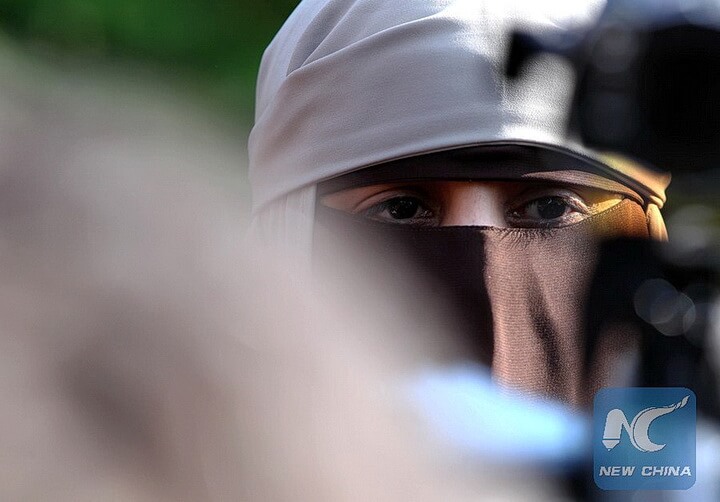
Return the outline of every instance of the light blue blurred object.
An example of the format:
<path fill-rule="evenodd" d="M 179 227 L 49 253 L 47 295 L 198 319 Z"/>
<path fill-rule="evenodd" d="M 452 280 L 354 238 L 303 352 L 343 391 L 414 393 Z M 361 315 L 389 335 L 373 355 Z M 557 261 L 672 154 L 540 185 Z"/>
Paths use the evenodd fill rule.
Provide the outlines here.
<path fill-rule="evenodd" d="M 576 464 L 578 460 L 591 460 L 590 438 L 591 424 L 589 417 L 572 412 L 566 407 L 558 403 L 536 399 L 498 387 L 492 380 L 487 370 L 480 366 L 469 364 L 430 370 L 416 376 L 410 384 L 410 394 L 412 402 L 426 420 L 430 428 L 442 441 L 446 441 L 464 454 L 498 463 L 540 464 L 544 467 L 561 468 L 565 465 Z"/>
<path fill-rule="evenodd" d="M 436 438 L 466 456 L 495 464 L 516 464 L 536 466 L 546 472 L 576 469 L 591 469 L 592 455 L 591 442 L 592 424 L 590 417 L 573 411 L 558 402 L 542 400 L 504 389 L 495 384 L 486 368 L 476 365 L 465 365 L 429 369 L 415 376 L 409 383 L 408 394 L 412 403 Z M 698 480 L 695 486 L 686 491 L 648 491 L 602 492 L 602 499 L 614 502 L 645 502 L 661 500 L 667 502 L 714 502 L 720 499 L 720 429 L 716 423 L 698 419 L 697 460 Z"/>

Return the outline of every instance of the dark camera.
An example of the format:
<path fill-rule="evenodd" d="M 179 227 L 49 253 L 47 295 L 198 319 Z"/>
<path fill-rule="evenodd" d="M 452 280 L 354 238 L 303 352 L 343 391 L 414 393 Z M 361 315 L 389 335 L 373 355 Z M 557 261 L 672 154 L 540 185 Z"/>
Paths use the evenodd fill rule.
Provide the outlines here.
<path fill-rule="evenodd" d="M 720 4 L 713 2 L 617 0 L 609 2 L 598 22 L 591 30 L 581 33 L 567 33 L 552 39 L 540 39 L 520 33 L 514 35 L 507 67 L 508 76 L 516 76 L 526 59 L 540 52 L 558 54 L 570 60 L 576 72 L 577 82 L 570 123 L 571 133 L 581 138 L 584 144 L 599 150 L 615 151 L 670 172 L 707 170 L 720 166 L 720 23 Z"/>

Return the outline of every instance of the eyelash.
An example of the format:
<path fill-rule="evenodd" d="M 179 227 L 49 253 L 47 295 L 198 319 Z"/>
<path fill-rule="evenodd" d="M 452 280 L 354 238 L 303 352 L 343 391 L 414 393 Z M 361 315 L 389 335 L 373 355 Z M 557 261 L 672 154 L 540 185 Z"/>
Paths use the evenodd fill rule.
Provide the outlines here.
<path fill-rule="evenodd" d="M 560 193 L 556 192 L 554 193 L 537 193 L 530 196 L 523 202 L 515 206 L 506 212 L 506 218 L 510 221 L 514 221 L 515 225 L 540 228 L 547 227 L 563 226 L 574 222 L 579 216 L 585 216 L 590 214 L 590 210 L 586 204 L 576 194 Z M 571 210 L 575 212 L 575 215 L 564 215 L 554 218 L 546 220 L 540 219 L 531 219 L 519 215 L 520 210 L 528 208 L 533 203 L 538 203 L 544 199 L 560 199 Z M 562 221 L 568 219 L 572 221 Z"/>
<path fill-rule="evenodd" d="M 383 201 L 377 203 L 362 212 L 365 217 L 377 219 L 378 216 L 385 211 L 389 211 L 391 204 L 407 199 L 417 201 L 420 208 L 425 208 L 425 210 L 434 213 L 438 213 L 429 207 L 430 205 L 425 202 L 421 196 L 410 194 L 399 195 L 393 196 Z M 410 220 L 417 218 L 417 216 L 407 219 Z"/>
<path fill-rule="evenodd" d="M 526 195 L 523 202 L 512 207 L 505 212 L 507 221 L 513 226 L 517 227 L 540 228 L 547 228 L 561 226 L 575 222 L 579 216 L 589 215 L 590 211 L 586 204 L 575 194 L 564 193 L 556 191 L 550 192 L 539 192 Z M 431 212 L 430 217 L 413 215 L 412 217 L 395 219 L 395 224 L 407 224 L 432 226 L 438 224 L 436 220 L 440 212 L 432 208 L 433 204 L 427 202 L 428 197 L 420 194 L 410 193 L 394 194 L 364 210 L 359 212 L 368 218 L 380 220 L 379 215 L 390 210 L 391 205 L 403 199 L 415 200 L 420 208 L 424 208 L 425 212 Z M 562 215 L 558 217 L 546 220 L 535 218 L 528 218 L 520 215 L 520 211 L 527 211 L 531 203 L 536 203 L 544 199 L 560 199 L 576 215 Z M 562 221 L 568 219 L 572 221 Z"/>

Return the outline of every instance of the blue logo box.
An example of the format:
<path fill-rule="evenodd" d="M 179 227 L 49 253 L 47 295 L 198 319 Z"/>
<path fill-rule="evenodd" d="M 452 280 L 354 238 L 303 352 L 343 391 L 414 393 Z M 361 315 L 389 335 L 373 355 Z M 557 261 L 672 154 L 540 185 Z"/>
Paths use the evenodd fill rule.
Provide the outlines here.
<path fill-rule="evenodd" d="M 696 396 L 690 389 L 679 388 L 605 388 L 598 391 L 594 399 L 593 422 L 593 436 L 594 478 L 597 485 L 603 490 L 684 490 L 693 486 L 696 479 Z"/>

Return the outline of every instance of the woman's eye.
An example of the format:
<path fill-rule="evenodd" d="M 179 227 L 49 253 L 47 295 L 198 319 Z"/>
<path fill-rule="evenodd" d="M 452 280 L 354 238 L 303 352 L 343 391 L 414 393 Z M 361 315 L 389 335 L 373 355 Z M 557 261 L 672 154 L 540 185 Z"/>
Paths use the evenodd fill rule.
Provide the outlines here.
<path fill-rule="evenodd" d="M 527 211 L 528 216 L 544 220 L 551 220 L 559 218 L 566 215 L 566 213 L 572 209 L 566 201 L 562 197 L 556 196 L 550 196 L 546 197 L 543 197 L 528 204 Z"/>
<path fill-rule="evenodd" d="M 511 211 L 509 218 L 513 221 L 514 226 L 543 227 L 550 227 L 567 225 L 579 221 L 589 214 L 588 209 L 583 202 L 566 196 L 553 195 L 536 198 Z"/>
<path fill-rule="evenodd" d="M 432 221 L 434 217 L 434 212 L 424 205 L 423 201 L 416 197 L 410 196 L 401 196 L 392 198 L 374 205 L 363 212 L 366 217 L 382 221 L 388 221 L 398 223 L 425 224 Z"/>

